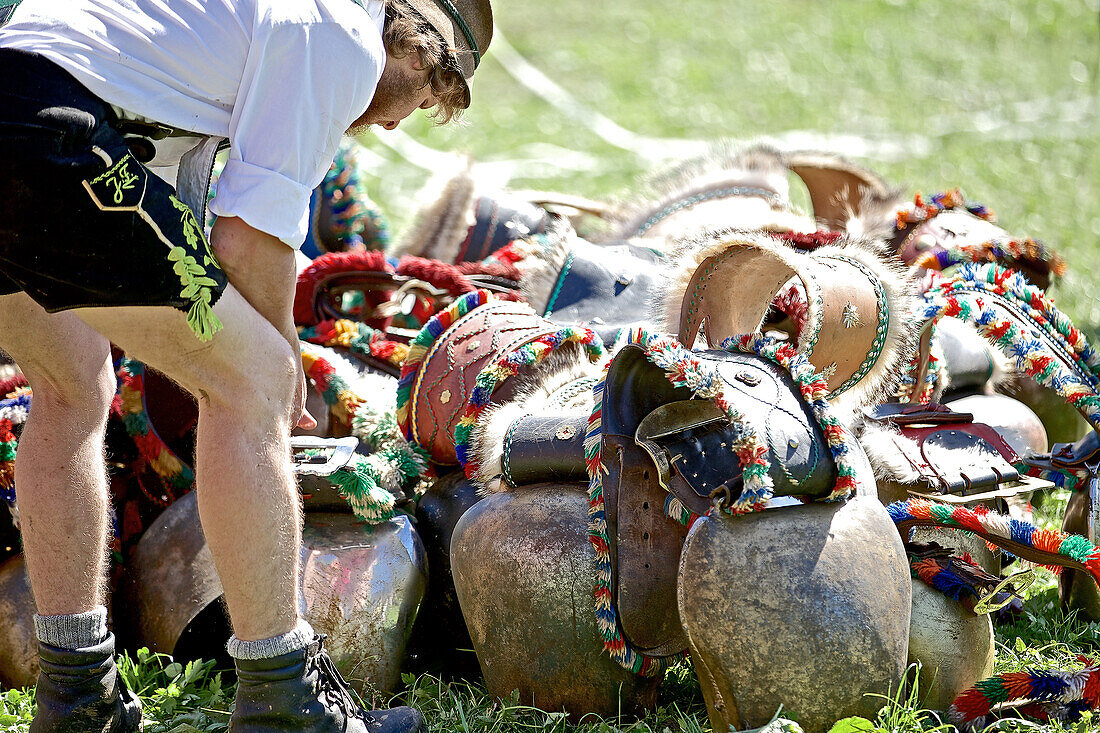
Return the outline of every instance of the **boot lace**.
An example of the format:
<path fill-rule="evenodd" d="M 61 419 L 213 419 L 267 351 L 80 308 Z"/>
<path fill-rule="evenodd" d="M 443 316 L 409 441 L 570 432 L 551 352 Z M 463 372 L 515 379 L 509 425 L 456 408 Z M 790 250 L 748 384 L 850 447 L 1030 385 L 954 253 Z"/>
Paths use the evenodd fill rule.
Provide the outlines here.
<path fill-rule="evenodd" d="M 325 635 L 318 635 L 318 650 L 307 662 L 309 671 L 316 672 L 314 692 L 325 700 L 341 709 L 347 721 L 358 718 L 370 723 L 375 722 L 373 717 L 360 707 L 347 684 L 324 649 Z"/>

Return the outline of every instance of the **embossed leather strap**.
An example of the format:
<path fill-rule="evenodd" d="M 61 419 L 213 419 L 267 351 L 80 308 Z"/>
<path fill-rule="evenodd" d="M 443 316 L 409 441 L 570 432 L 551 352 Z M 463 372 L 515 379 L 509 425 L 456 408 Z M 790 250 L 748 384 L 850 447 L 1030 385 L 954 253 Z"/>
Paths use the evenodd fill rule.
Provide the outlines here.
<path fill-rule="evenodd" d="M 527 415 L 512 423 L 505 436 L 502 460 L 505 481 L 512 487 L 548 481 L 584 481 L 587 477 L 583 445 L 587 415 L 576 415 L 557 415 L 551 416 Z"/>
<path fill-rule="evenodd" d="M 777 292 L 792 279 L 801 281 L 808 300 L 808 315 L 804 331 L 798 335 L 798 348 L 818 370 L 831 372 L 828 383 L 833 396 L 848 390 L 870 373 L 882 354 L 890 325 L 890 309 L 883 282 L 865 263 L 836 249 L 806 254 L 767 240 L 748 238 L 731 242 L 727 248 L 703 259 L 689 278 L 681 306 L 677 338 L 684 344 L 692 344 L 701 327 L 708 346 L 716 347 L 726 338 L 758 331 Z"/>
<path fill-rule="evenodd" d="M 545 335 L 555 333 L 559 327 L 535 314 L 526 304 L 510 302 L 491 302 L 471 311 L 454 323 L 435 341 L 420 367 L 412 386 L 410 422 L 414 442 L 429 451 L 433 460 L 444 465 L 457 465 L 454 430 L 468 403 L 478 374 L 493 360 Z"/>

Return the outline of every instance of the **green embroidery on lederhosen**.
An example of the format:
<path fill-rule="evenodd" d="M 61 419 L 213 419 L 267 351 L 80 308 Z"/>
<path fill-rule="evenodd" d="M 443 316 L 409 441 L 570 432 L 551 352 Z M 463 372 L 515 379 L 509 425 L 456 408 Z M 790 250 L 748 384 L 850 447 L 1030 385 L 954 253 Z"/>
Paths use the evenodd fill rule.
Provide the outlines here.
<path fill-rule="evenodd" d="M 168 197 L 171 206 L 178 215 L 178 220 L 173 220 L 171 210 L 163 211 L 162 222 L 165 226 L 178 224 L 178 228 L 166 233 L 143 206 L 150 174 L 128 151 L 105 172 L 83 184 L 96 205 L 103 211 L 134 211 L 169 249 L 167 257 L 182 286 L 179 296 L 190 302 L 187 314 L 188 325 L 200 340 L 207 341 L 224 326 L 212 311 L 213 290 L 220 283 L 209 275 L 207 268 L 221 269 L 192 210 L 172 193 Z"/>
<path fill-rule="evenodd" d="M 220 267 L 191 208 L 172 195 L 170 200 L 174 208 L 180 212 L 183 233 L 188 245 L 196 254 L 190 254 L 181 246 L 175 246 L 169 251 L 168 259 L 173 262 L 173 270 L 180 278 L 183 288 L 179 295 L 192 301 L 187 317 L 188 324 L 201 341 L 209 340 L 223 325 L 212 310 L 211 301 L 212 288 L 217 287 L 219 283 L 207 275 L 206 266 Z M 203 263 L 199 264 L 195 258 L 202 253 Z"/>
<path fill-rule="evenodd" d="M 148 182 L 148 171 L 142 166 L 127 152 L 104 173 L 89 181 L 82 182 L 99 208 L 103 210 L 127 210 L 138 211 L 143 200 Z"/>

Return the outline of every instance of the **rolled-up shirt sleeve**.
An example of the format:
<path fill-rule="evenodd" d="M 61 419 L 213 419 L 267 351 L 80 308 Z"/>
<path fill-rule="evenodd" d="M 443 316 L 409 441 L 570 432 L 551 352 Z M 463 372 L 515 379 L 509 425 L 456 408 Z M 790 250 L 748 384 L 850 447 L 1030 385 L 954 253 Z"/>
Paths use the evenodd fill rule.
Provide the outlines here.
<path fill-rule="evenodd" d="M 252 41 L 230 123 L 230 153 L 209 208 L 216 216 L 239 217 L 251 226 L 272 235 L 295 248 L 301 245 L 307 233 L 309 201 L 312 189 L 319 184 L 330 165 L 344 131 L 362 113 L 371 100 L 385 61 L 380 35 L 367 14 L 361 13 L 362 32 L 338 21 L 261 23 Z"/>

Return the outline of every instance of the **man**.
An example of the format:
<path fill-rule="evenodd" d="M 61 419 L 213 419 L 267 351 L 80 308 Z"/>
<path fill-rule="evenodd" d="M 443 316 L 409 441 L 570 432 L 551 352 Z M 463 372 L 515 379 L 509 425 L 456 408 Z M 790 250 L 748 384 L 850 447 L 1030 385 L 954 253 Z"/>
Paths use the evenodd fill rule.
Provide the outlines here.
<path fill-rule="evenodd" d="M 491 38 L 492 18 L 487 0 L 25 0 L 0 32 L 0 330 L 0 345 L 21 365 L 34 391 L 34 412 L 22 434 L 16 472 L 25 554 L 38 612 L 34 621 L 42 658 L 33 731 L 139 731 L 141 706 L 116 676 L 113 636 L 106 629 L 103 586 L 108 504 L 103 456 L 103 434 L 114 384 L 108 342 L 169 375 L 196 396 L 199 404 L 196 467 L 200 516 L 223 586 L 235 634 L 229 644 L 240 682 L 230 731 L 337 731 L 383 733 L 420 730 L 420 714 L 406 708 L 365 713 L 355 705 L 312 630 L 296 614 L 300 512 L 289 460 L 288 435 L 293 425 L 313 422 L 303 411 L 304 380 L 290 308 L 294 289 L 294 247 L 305 239 L 309 193 L 320 182 L 345 131 L 373 123 L 391 130 L 414 110 L 434 108 L 444 121 L 469 104 L 468 82 Z M 228 138 L 232 149 L 210 209 L 219 217 L 207 243 L 195 216 L 170 186 L 142 163 L 169 164 L 203 135 Z"/>

